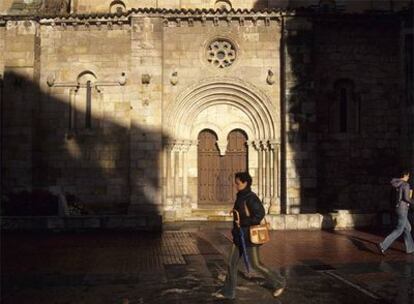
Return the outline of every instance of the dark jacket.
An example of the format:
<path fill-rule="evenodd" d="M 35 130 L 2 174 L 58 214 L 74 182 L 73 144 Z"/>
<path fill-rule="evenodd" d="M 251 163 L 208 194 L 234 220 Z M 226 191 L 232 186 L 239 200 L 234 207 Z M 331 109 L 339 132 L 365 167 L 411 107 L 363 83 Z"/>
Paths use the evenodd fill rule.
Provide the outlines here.
<path fill-rule="evenodd" d="M 256 194 L 252 192 L 250 188 L 245 188 L 237 193 L 236 201 L 235 201 L 233 209 L 237 210 L 239 212 L 240 218 L 241 229 L 243 229 L 246 241 L 246 246 L 258 246 L 251 243 L 249 236 L 249 227 L 253 225 L 257 225 L 261 222 L 265 215 L 265 210 L 260 200 Z M 234 217 L 233 227 L 232 231 L 233 241 L 235 245 L 240 246 L 240 237 L 239 230 L 235 222 L 236 218 Z M 250 217 L 247 216 L 244 204 L 246 204 L 248 209 L 250 213 Z"/>
<path fill-rule="evenodd" d="M 391 184 L 397 191 L 397 193 L 399 197 L 397 200 L 397 204 L 401 202 L 404 202 L 411 205 L 412 204 L 414 204 L 414 199 L 410 198 L 410 185 L 406 182 L 398 178 L 395 178 L 391 180 Z"/>

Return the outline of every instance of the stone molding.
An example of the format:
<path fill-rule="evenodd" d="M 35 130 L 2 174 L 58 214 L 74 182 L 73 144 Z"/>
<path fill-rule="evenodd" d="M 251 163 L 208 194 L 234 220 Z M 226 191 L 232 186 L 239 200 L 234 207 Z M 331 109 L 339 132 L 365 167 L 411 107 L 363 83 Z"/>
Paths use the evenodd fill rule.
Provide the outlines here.
<path fill-rule="evenodd" d="M 172 140 L 164 143 L 164 145 L 167 150 L 167 151 L 176 152 L 180 152 L 180 151 L 184 152 L 188 152 L 188 151 L 192 145 L 197 145 L 198 143 L 197 141 L 189 140 Z"/>
<path fill-rule="evenodd" d="M 4 26 L 8 21 L 30 20 L 43 25 L 49 25 L 57 28 L 86 30 L 96 28 L 100 29 L 106 27 L 109 29 L 115 29 L 129 27 L 132 17 L 139 17 L 162 18 L 164 27 L 179 27 L 184 26 L 191 27 L 196 24 L 214 26 L 218 26 L 224 24 L 230 25 L 234 23 L 240 26 L 269 26 L 273 23 L 280 24 L 282 19 L 286 17 L 304 17 L 313 18 L 318 22 L 354 22 L 358 20 L 363 23 L 370 23 L 373 18 L 403 18 L 407 11 L 389 12 L 378 12 L 372 11 L 348 13 L 339 12 L 331 13 L 322 13 L 310 8 L 287 9 L 275 8 L 271 8 L 259 10 L 251 9 L 233 9 L 229 10 L 213 9 L 174 9 L 152 8 L 133 8 L 122 13 L 57 14 L 19 15 L 0 15 L 0 26 Z"/>
<path fill-rule="evenodd" d="M 168 106 L 166 110 L 166 123 L 167 129 L 171 131 L 174 138 L 189 138 L 191 130 L 187 127 L 191 124 L 186 120 L 195 117 L 207 107 L 217 104 L 227 104 L 232 105 L 240 109 L 248 116 L 251 123 L 255 138 L 265 138 L 274 139 L 276 136 L 276 130 L 275 126 L 276 120 L 276 112 L 269 98 L 252 84 L 237 78 L 221 77 L 207 78 L 189 87 L 178 95 L 175 102 Z"/>
<path fill-rule="evenodd" d="M 125 26 L 131 24 L 131 18 L 138 17 L 163 18 L 163 22 L 164 26 L 176 27 L 185 26 L 192 27 L 197 22 L 204 26 L 208 23 L 214 26 L 218 26 L 222 20 L 229 26 L 234 22 L 242 26 L 248 25 L 261 26 L 270 26 L 272 22 L 280 23 L 281 19 L 281 10 L 268 10 L 264 11 L 244 10 L 234 10 L 228 11 L 200 9 L 190 10 L 178 10 L 156 9 L 151 8 L 149 9 L 133 9 L 121 14 L 76 14 L 54 15 L 8 15 L 0 16 L 0 25 L 19 20 L 30 20 L 38 23 L 42 25 L 49 25 L 53 27 L 61 28 L 87 29 L 107 27 L 110 29 Z"/>

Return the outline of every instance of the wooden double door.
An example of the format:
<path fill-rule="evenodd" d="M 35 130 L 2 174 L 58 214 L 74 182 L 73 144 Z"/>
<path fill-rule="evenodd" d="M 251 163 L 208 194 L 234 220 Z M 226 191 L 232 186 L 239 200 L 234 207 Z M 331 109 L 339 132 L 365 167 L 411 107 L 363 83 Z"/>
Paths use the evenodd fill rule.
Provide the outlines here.
<path fill-rule="evenodd" d="M 198 155 L 198 190 L 199 204 L 203 205 L 226 204 L 232 204 L 235 199 L 236 191 L 234 187 L 234 173 L 247 170 L 248 162 L 248 157 L 247 136 L 242 130 L 234 130 L 228 134 L 228 144 L 225 155 L 221 156 L 217 144 L 217 136 L 212 130 L 204 130 L 199 134 Z"/>

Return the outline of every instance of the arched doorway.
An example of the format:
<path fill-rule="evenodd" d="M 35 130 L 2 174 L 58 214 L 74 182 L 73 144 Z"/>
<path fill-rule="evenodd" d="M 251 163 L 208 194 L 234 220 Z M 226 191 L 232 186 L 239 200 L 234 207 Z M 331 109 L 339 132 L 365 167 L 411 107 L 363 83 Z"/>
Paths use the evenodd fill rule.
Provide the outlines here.
<path fill-rule="evenodd" d="M 217 146 L 217 136 L 212 130 L 204 130 L 199 133 L 198 140 L 198 183 L 199 205 L 233 204 L 235 197 L 235 190 L 233 184 L 233 178 L 235 173 L 241 171 L 246 171 L 248 162 L 247 143 L 247 135 L 241 130 L 234 130 L 229 133 L 227 149 L 225 155 L 220 156 L 219 150 Z"/>
<path fill-rule="evenodd" d="M 234 198 L 233 176 L 234 172 L 248 169 L 254 178 L 253 189 L 272 213 L 280 213 L 280 165 L 281 161 L 280 152 L 280 127 L 278 102 L 274 102 L 265 94 L 251 84 L 240 79 L 223 77 L 219 79 L 214 77 L 204 79 L 187 88 L 176 96 L 176 100 L 168 104 L 165 110 L 164 128 L 169 137 L 165 144 L 164 172 L 165 188 L 164 192 L 166 204 L 165 210 L 176 212 L 175 219 L 184 219 L 188 216 L 204 218 L 210 216 L 212 212 L 201 213 L 206 209 L 220 210 L 220 215 L 226 214 Z M 248 159 L 244 165 L 238 168 L 232 168 L 237 161 L 230 157 L 233 165 L 228 168 L 224 167 L 233 150 L 231 142 L 229 147 L 229 135 L 232 130 L 243 130 L 249 139 L 247 143 Z M 203 145 L 204 130 L 213 130 L 209 147 Z M 208 205 L 214 208 L 203 208 Z M 235 148 L 235 153 L 240 149 Z M 210 143 L 215 140 L 215 144 Z"/>

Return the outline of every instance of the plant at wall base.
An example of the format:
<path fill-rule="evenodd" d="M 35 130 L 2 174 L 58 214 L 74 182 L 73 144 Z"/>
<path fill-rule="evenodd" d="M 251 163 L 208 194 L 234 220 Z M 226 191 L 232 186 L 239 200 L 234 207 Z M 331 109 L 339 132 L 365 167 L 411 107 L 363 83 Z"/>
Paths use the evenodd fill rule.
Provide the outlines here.
<path fill-rule="evenodd" d="M 69 193 L 65 193 L 65 196 L 67 201 L 69 214 L 70 216 L 74 216 L 85 215 L 90 214 L 90 212 L 77 196 L 74 195 Z"/>
<path fill-rule="evenodd" d="M 40 11 L 41 13 L 52 14 L 56 14 L 69 13 L 70 11 L 70 0 L 43 0 L 42 2 L 42 6 L 40 7 Z"/>

